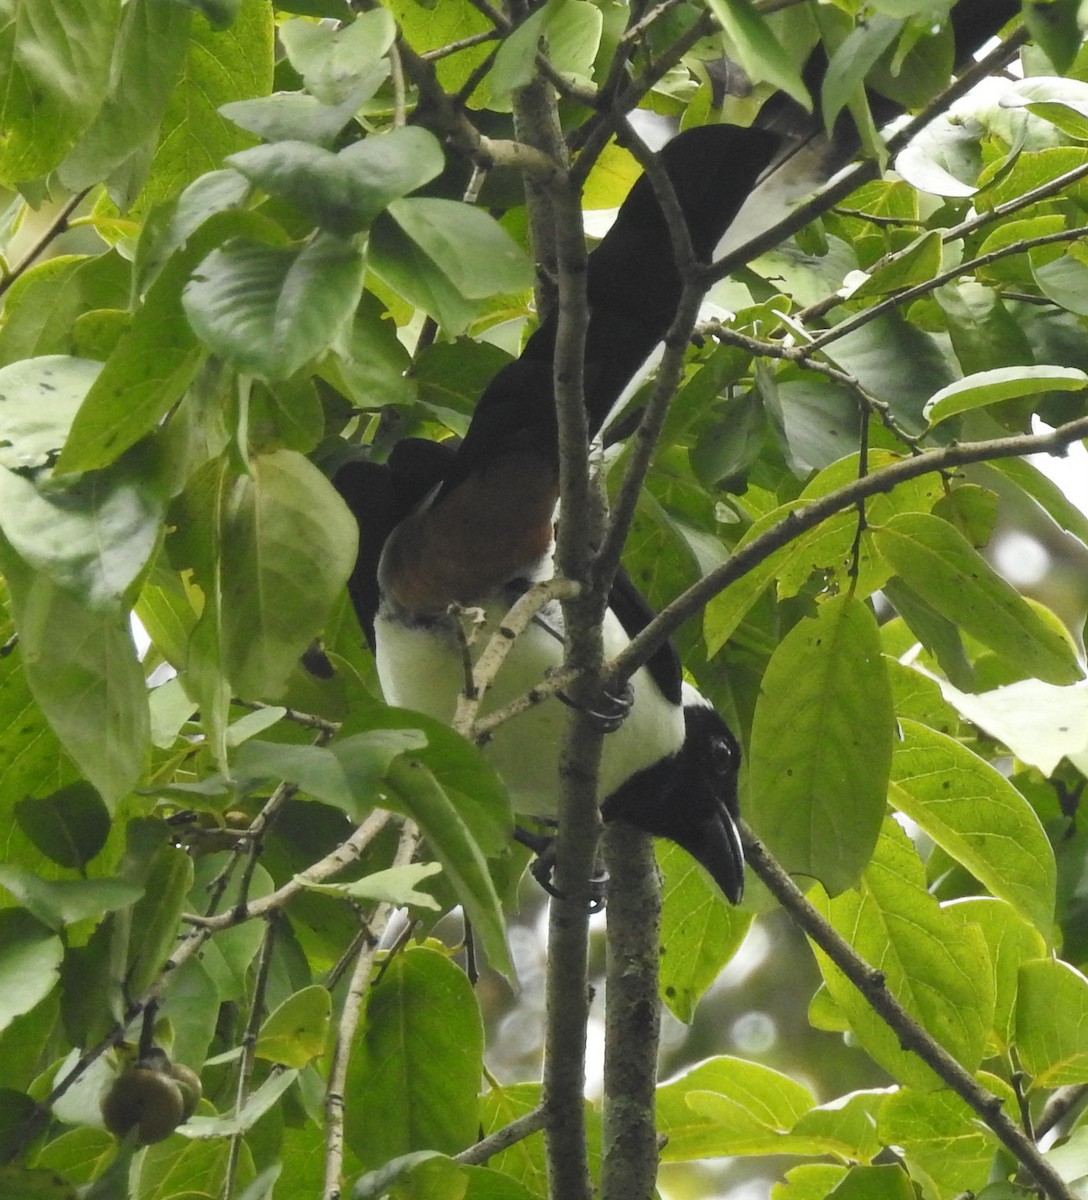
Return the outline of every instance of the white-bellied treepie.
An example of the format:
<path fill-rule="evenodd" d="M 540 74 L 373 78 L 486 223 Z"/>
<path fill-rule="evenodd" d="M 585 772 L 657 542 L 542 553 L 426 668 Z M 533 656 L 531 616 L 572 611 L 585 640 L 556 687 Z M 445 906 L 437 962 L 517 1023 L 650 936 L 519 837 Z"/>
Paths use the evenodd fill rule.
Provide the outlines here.
<path fill-rule="evenodd" d="M 529 584 L 551 577 L 559 475 L 552 375 L 557 321 L 553 313 L 529 339 L 521 356 L 498 372 L 480 398 L 464 440 L 457 447 L 413 439 L 401 441 L 384 464 L 360 460 L 342 466 L 334 481 L 360 524 L 359 557 L 349 588 L 388 702 L 450 721 L 464 683 L 463 635 L 450 608 L 479 608 L 486 619 L 473 644 L 480 647 Z M 632 677 L 630 711 L 604 742 L 599 781 L 602 815 L 676 842 L 705 867 L 729 901 L 738 902 L 743 892 L 743 855 L 737 830 L 739 746 L 723 720 L 683 677 L 674 647 L 665 645 Z M 646 177 L 636 183 L 608 234 L 588 259 L 585 394 L 590 434 L 597 434 L 616 400 L 669 328 L 683 287 L 664 217 Z M 788 102 L 772 100 L 759 127 L 709 126 L 688 130 L 669 143 L 661 154 L 698 260 L 706 263 L 758 182 L 811 135 L 811 120 Z M 554 815 L 558 757 L 565 726 L 563 707 L 554 697 L 496 728 L 484 751 L 507 785 L 516 812 L 543 817 Z M 484 701 L 482 711 L 494 710 L 530 689 L 563 660 L 560 606 L 552 602 L 520 636 Z M 957 61 L 966 57 L 1017 13 L 1015 0 L 963 0 L 953 12 Z M 653 614 L 622 571 L 615 580 L 603 628 L 606 657 L 616 654 Z M 853 151 L 853 132 L 841 121 L 828 152 L 810 157 L 824 177 Z M 816 91 L 824 65 L 815 55 L 805 73 Z M 887 118 L 895 107 L 874 97 L 874 111 Z"/>

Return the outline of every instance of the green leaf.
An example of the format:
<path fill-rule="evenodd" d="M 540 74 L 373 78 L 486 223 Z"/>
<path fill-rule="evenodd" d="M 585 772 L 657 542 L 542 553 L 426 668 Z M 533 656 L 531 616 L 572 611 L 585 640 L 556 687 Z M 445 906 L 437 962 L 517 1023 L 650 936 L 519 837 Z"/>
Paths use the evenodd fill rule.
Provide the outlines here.
<path fill-rule="evenodd" d="M 796 67 L 790 60 L 765 21 L 749 0 L 709 0 L 709 8 L 728 36 L 739 60 L 750 78 L 759 81 L 767 81 L 790 96 L 808 111 L 812 111 L 812 101 Z"/>
<path fill-rule="evenodd" d="M 442 865 L 447 877 L 481 941 L 493 968 L 509 975 L 513 974 L 500 902 L 480 847 L 451 797 L 420 758 L 405 756 L 393 762 L 387 774 L 389 806 L 404 812 L 418 824 L 426 839 L 430 851 Z"/>
<path fill-rule="evenodd" d="M 0 124 L 5 133 L 0 148 L 0 178 L 7 187 L 37 178 L 54 169 L 90 122 L 106 94 L 113 48 L 121 12 L 120 0 L 75 0 L 60 7 L 50 0 L 6 0 L 0 30 Z"/>
<path fill-rule="evenodd" d="M 831 55 L 821 90 L 821 115 L 825 128 L 832 129 L 840 112 L 854 99 L 862 96 L 866 75 L 896 39 L 902 27 L 902 22 L 883 15 L 876 15 L 853 29 Z"/>
<path fill-rule="evenodd" d="M 303 876 L 296 876 L 296 880 L 308 890 L 355 900 L 377 900 L 397 906 L 410 906 L 438 911 L 441 907 L 432 896 L 419 890 L 416 886 L 421 880 L 441 872 L 441 866 L 436 863 L 413 863 L 404 866 L 391 868 L 373 873 L 351 883 L 337 884 L 316 884 L 308 882 Z"/>
<path fill-rule="evenodd" d="M 821 604 L 817 617 L 801 620 L 778 645 L 766 670 L 753 721 L 749 761 L 749 787 L 757 802 L 751 806 L 753 826 L 789 871 L 819 879 L 832 894 L 854 885 L 872 854 L 884 815 L 894 727 L 891 694 L 875 619 L 864 602 L 843 595 Z"/>
<path fill-rule="evenodd" d="M 56 986 L 64 949 L 62 941 L 44 925 L 24 910 L 12 908 L 0 911 L 0 1030 L 6 1029 L 14 1019 L 31 1010 Z"/>
<path fill-rule="evenodd" d="M 149 740 L 148 702 L 144 675 L 133 645 L 127 614 L 95 612 L 45 576 L 36 575 L 10 552 L 5 552 L 3 564 L 20 641 L 19 651 L 31 692 L 66 750 L 109 807 L 130 790 L 143 771 Z"/>
<path fill-rule="evenodd" d="M 1059 687 L 1029 678 L 985 693 L 969 694 L 944 685 L 945 697 L 963 717 L 1002 742 L 1023 762 L 1037 767 L 1046 776 L 1052 776 L 1062 759 L 1066 756 L 1083 770 L 1088 746 L 1088 692 L 1079 686 Z"/>
<path fill-rule="evenodd" d="M 994 974 L 995 994 L 995 1008 L 991 1050 L 1004 1055 L 1014 1043 L 1019 970 L 1027 960 L 1045 957 L 1048 945 L 1041 933 L 1026 921 L 1007 902 L 989 897 L 972 897 L 947 903 L 942 910 L 947 916 L 965 924 L 972 924 L 981 931 L 986 941 Z"/>
<path fill-rule="evenodd" d="M 174 223 L 179 245 L 156 275 L 142 303 L 133 315 L 79 409 L 57 468 L 61 471 L 84 471 L 102 468 L 156 428 L 189 387 L 205 356 L 182 309 L 182 288 L 202 259 L 230 233 L 253 229 L 256 218 L 238 211 L 215 214 L 189 237 L 185 230 L 187 213 L 179 204 Z M 218 175 L 216 195 L 222 204 L 238 198 L 230 180 Z M 201 206 L 197 221 L 206 214 Z"/>
<path fill-rule="evenodd" d="M 388 74 L 388 63 L 381 62 L 357 91 L 337 106 L 328 106 L 312 96 L 296 92 L 278 92 L 266 97 L 229 103 L 221 107 L 220 113 L 240 127 L 270 142 L 299 141 L 329 147 L 353 118 L 363 103 L 371 98 Z"/>
<path fill-rule="evenodd" d="M 657 1087 L 658 1130 L 668 1138 L 662 1152 L 662 1161 L 673 1162 L 735 1154 L 775 1153 L 797 1121 L 814 1106 L 814 1098 L 807 1088 L 787 1076 L 760 1064 L 726 1056 L 714 1057 Z"/>
<path fill-rule="evenodd" d="M 886 1098 L 878 1116 L 878 1133 L 884 1144 L 904 1146 L 907 1165 L 914 1177 L 932 1180 L 940 1195 L 949 1196 L 964 1192 L 978 1193 L 988 1180 L 994 1159 L 996 1140 L 981 1124 L 973 1110 L 959 1097 L 947 1090 L 926 1094 L 901 1089 Z"/>
<path fill-rule="evenodd" d="M 1013 366 L 978 372 L 943 388 L 930 399 L 923 411 L 932 428 L 953 415 L 1010 399 L 1056 391 L 1081 391 L 1088 387 L 1088 376 L 1081 370 L 1056 366 Z"/>
<path fill-rule="evenodd" d="M 942 236 L 940 230 L 931 230 L 921 235 L 902 250 L 893 255 L 867 278 L 858 288 L 851 293 L 851 298 L 886 295 L 899 290 L 919 284 L 936 276 L 942 265 Z"/>
<path fill-rule="evenodd" d="M 220 105 L 267 94 L 272 84 L 276 27 L 273 7 L 262 0 L 241 0 L 237 18 L 229 33 L 216 32 L 202 20 L 192 21 L 185 63 L 171 92 L 149 173 L 137 172 L 128 180 L 112 179 L 110 192 L 117 204 L 131 216 L 143 216 L 157 203 L 174 200 L 181 188 L 206 172 L 219 168 L 225 157 L 251 143 L 252 139 L 220 116 Z"/>
<path fill-rule="evenodd" d="M 279 35 L 289 60 L 302 77 L 309 92 L 325 105 L 338 105 L 353 97 L 369 81 L 372 71 L 392 45 L 396 31 L 394 20 L 388 12 L 381 8 L 360 14 L 338 28 L 302 20 L 285 21 L 280 27 Z"/>
<path fill-rule="evenodd" d="M 324 1054 L 332 1012 L 332 997 L 327 988 L 319 985 L 312 985 L 294 993 L 281 1003 L 267 1018 L 261 1027 L 254 1051 L 258 1057 L 287 1066 L 301 1069 L 314 1059 Z"/>
<path fill-rule="evenodd" d="M 150 0 L 131 0 L 123 6 L 119 29 L 114 42 L 108 92 L 92 123 L 58 168 L 58 178 L 73 193 L 111 178 L 119 170 L 142 179 L 147 169 L 160 124 L 184 62 L 189 38 L 190 14 L 178 3 L 163 4 Z"/>
<path fill-rule="evenodd" d="M 509 234 L 489 215 L 480 209 L 459 202 L 429 198 L 409 198 L 389 203 L 389 214 L 401 229 L 442 273 L 449 283 L 468 299 L 481 299 L 497 293 L 517 291 L 531 286 L 532 272 L 530 260 Z"/>
<path fill-rule="evenodd" d="M 1070 641 L 1040 617 L 1015 589 L 995 572 L 955 528 L 938 518 L 922 513 L 897 515 L 874 532 L 878 547 L 905 583 L 936 611 L 987 646 L 1019 671 L 1055 684 L 1069 684 L 1083 677 Z"/>
<path fill-rule="evenodd" d="M 222 533 L 222 596 L 227 672 L 234 686 L 249 697 L 276 699 L 302 652 L 319 632 L 353 568 L 357 544 L 357 524 L 325 476 L 303 456 L 294 451 L 282 450 L 254 457 L 250 475 L 237 481 Z"/>
<path fill-rule="evenodd" d="M 73 880 L 46 880 L 15 864 L 0 864 L 0 884 L 25 908 L 47 926 L 59 930 L 67 925 L 126 907 L 140 898 L 144 891 L 138 885 L 119 879 Z"/>
<path fill-rule="evenodd" d="M 1088 265 L 1070 253 L 1053 256 L 1051 247 L 1036 247 L 1029 252 L 1033 279 L 1045 296 L 1064 309 L 1080 316 L 1088 315 Z"/>
<path fill-rule="evenodd" d="M 392 763 L 400 754 L 419 749 L 426 740 L 413 730 L 379 730 L 336 741 L 330 747 L 302 746 L 251 740 L 242 745 L 233 759 L 234 772 L 241 777 L 283 780 L 294 783 L 311 796 L 341 809 L 357 824 L 374 806 L 379 798 L 379 788 Z"/>
<path fill-rule="evenodd" d="M 251 1128 L 280 1101 L 285 1092 L 295 1083 L 298 1077 L 298 1071 L 293 1069 L 282 1069 L 271 1074 L 253 1091 L 248 1094 L 240 1110 L 232 1110 L 218 1117 L 192 1116 L 186 1124 L 186 1128 L 192 1137 L 199 1139 L 226 1138 L 242 1134 Z"/>
<path fill-rule="evenodd" d="M 425 765 L 454 803 L 471 836 L 486 857 L 492 858 L 509 853 L 515 823 L 505 785 L 481 751 L 444 723 L 426 715 L 373 702 L 368 705 L 360 702 L 355 704 L 351 715 L 341 727 L 341 738 L 358 730 L 401 729 L 421 732 L 425 738 L 425 746 L 416 744 L 414 755 Z"/>
<path fill-rule="evenodd" d="M 110 831 L 110 814 L 97 791 L 87 781 L 78 781 L 41 798 L 27 797 L 15 803 L 14 811 L 18 825 L 39 850 L 54 862 L 67 868 L 82 870 L 104 847 Z"/>
<path fill-rule="evenodd" d="M 170 844 L 163 844 L 149 862 L 140 879 L 143 895 L 133 906 L 129 922 L 129 937 L 125 980 L 129 995 L 140 998 L 155 981 L 176 946 L 181 913 L 185 910 L 188 896 L 194 877 L 194 862 L 188 853 Z"/>
<path fill-rule="evenodd" d="M 492 106 L 509 112 L 513 92 L 529 83 L 536 75 L 536 56 L 542 48 L 554 69 L 576 84 L 592 87 L 592 69 L 600 44 L 603 25 L 601 9 L 583 0 L 548 0 L 547 4 L 536 10 L 504 39 L 496 55 L 488 80 Z"/>
<path fill-rule="evenodd" d="M 88 610 L 117 614 L 157 547 L 167 500 L 153 473 L 155 463 L 145 465 L 131 460 L 110 470 L 77 477 L 30 479 L 0 467 L 0 528 L 23 561 L 61 587 L 82 598 Z"/>
<path fill-rule="evenodd" d="M 242 151 L 226 161 L 253 183 L 269 193 L 288 200 L 324 228 L 345 238 L 364 229 L 393 201 L 399 199 L 435 178 L 445 166 L 442 150 L 434 135 L 419 127 L 409 126 L 366 138 L 336 153 L 299 141 L 283 141 Z"/>
<path fill-rule="evenodd" d="M 102 368 L 102 364 L 88 360 L 58 355 L 50 355 L 14 363 L 0 370 L 0 464 L 14 471 L 45 466 L 61 449 L 80 405 Z"/>
<path fill-rule="evenodd" d="M 365 1028 L 352 1056 L 347 1091 L 354 1101 L 346 1113 L 345 1139 L 365 1167 L 374 1167 L 400 1155 L 426 1149 L 453 1154 L 476 1141 L 479 1127 L 478 1094 L 482 1067 L 483 1029 L 477 1002 L 467 977 L 448 957 L 429 948 L 410 948 L 394 956 L 368 994 Z"/>
<path fill-rule="evenodd" d="M 74 324 L 92 311 L 122 308 L 128 304 L 131 284 L 131 267 L 116 251 L 93 256 L 59 255 L 28 270 L 14 280 L 5 297 L 3 325 L 0 329 L 0 362 L 14 363 L 18 360 L 48 355 L 98 356 L 81 355 L 73 329 Z"/>
<path fill-rule="evenodd" d="M 799 1148 L 802 1141 L 810 1142 L 813 1146 L 812 1153 L 828 1153 L 844 1159 L 868 1162 L 884 1148 L 876 1133 L 876 1117 L 886 1100 L 887 1094 L 882 1088 L 868 1091 L 859 1091 L 812 1109 L 800 1117 L 790 1133 L 790 1144 Z"/>
<path fill-rule="evenodd" d="M 180 3 L 201 13 L 205 16 L 212 29 L 221 30 L 228 28 L 234 23 L 242 0 L 179 0 Z"/>
<path fill-rule="evenodd" d="M 1040 959 L 1024 963 L 1020 968 L 1016 1015 L 1016 1047 L 1022 1067 L 1032 1078 L 1032 1087 L 1043 1089 L 1088 1083 L 1088 979 L 1070 964 L 1060 960 Z"/>
<path fill-rule="evenodd" d="M 660 974 L 659 985 L 662 998 L 677 1019 L 691 1024 L 699 1000 L 740 946 L 752 922 L 752 916 L 727 904 L 716 888 L 711 887 L 692 859 L 671 842 L 658 839 L 655 849 L 663 877 Z"/>
<path fill-rule="evenodd" d="M 817 907 L 862 958 L 884 976 L 885 985 L 914 1018 L 968 1070 L 973 1071 L 981 1060 L 994 1012 L 994 982 L 985 942 L 979 929 L 947 917 L 926 889 L 923 865 L 902 829 L 892 820 L 886 821 L 873 859 L 856 888 L 830 900 L 814 898 Z M 925 1092 L 939 1085 L 936 1077 L 915 1054 L 901 1048 L 898 1037 L 818 948 L 816 957 L 829 992 L 867 1053 L 900 1082 Z"/>
<path fill-rule="evenodd" d="M 1069 70 L 1076 58 L 1082 35 L 1078 19 L 1079 5 L 1076 0 L 1034 0 L 1023 5 L 1023 19 L 1032 39 L 1046 54 L 1058 72 L 1063 74 Z"/>
<path fill-rule="evenodd" d="M 363 254 L 349 243 L 329 235 L 320 235 L 300 249 L 274 247 L 242 239 L 232 239 L 201 261 L 182 296 L 183 307 L 197 336 L 241 372 L 283 380 L 327 349 L 352 315 L 361 295 L 364 264 Z"/>
<path fill-rule="evenodd" d="M 993 895 L 1006 901 L 1050 940 L 1055 902 L 1056 870 L 1053 852 L 1040 820 L 1025 798 L 992 766 L 952 738 L 909 720 L 902 720 L 902 741 L 896 746 L 891 769 L 891 802 L 986 886 Z"/>
<path fill-rule="evenodd" d="M 902 1166 L 889 1164 L 881 1166 L 853 1166 L 828 1195 L 827 1200 L 914 1200 L 916 1193 L 909 1176 Z"/>

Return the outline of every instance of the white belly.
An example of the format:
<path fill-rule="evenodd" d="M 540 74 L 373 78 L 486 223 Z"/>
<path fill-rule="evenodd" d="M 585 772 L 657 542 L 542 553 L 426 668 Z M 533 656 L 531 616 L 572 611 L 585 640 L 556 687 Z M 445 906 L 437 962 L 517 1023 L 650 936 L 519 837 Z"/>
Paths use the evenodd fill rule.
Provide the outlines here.
<path fill-rule="evenodd" d="M 376 623 L 376 662 L 383 691 L 388 703 L 418 711 L 450 724 L 464 680 L 459 645 L 450 630 L 439 623 L 429 627 L 411 626 L 380 613 Z M 553 697 L 498 727 L 482 751 L 507 785 L 514 811 L 528 815 L 551 816 L 556 814 L 559 754 L 570 713 L 560 700 Z M 684 738 L 683 710 L 666 702 L 644 668 L 633 677 L 634 703 L 624 723 L 604 739 L 598 796 L 603 802 L 626 778 L 678 750 Z M 553 633 L 534 622 L 517 640 L 481 706 L 481 715 L 493 711 L 526 692 L 562 661 L 562 645 Z M 498 603 L 486 608 L 487 620 L 476 635 L 472 653 L 480 653 L 506 609 Z M 617 619 L 610 612 L 604 626 L 605 655 L 615 654 L 628 640 Z"/>

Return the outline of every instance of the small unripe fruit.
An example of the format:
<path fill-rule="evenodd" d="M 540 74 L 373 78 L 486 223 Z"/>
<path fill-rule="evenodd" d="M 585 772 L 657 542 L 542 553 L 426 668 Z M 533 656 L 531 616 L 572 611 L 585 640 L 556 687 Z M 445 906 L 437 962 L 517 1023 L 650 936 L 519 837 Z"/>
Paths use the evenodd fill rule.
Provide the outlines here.
<path fill-rule="evenodd" d="M 184 1119 L 186 1101 L 180 1084 L 172 1075 L 144 1066 L 136 1066 L 121 1072 L 101 1101 L 101 1113 L 107 1129 L 117 1137 L 124 1138 L 135 1131 L 138 1142 L 144 1145 L 156 1143 L 168 1137 Z"/>
<path fill-rule="evenodd" d="M 202 1087 L 200 1079 L 196 1072 L 184 1064 L 171 1064 L 170 1074 L 181 1090 L 183 1101 L 182 1123 L 186 1122 L 193 1114 L 202 1095 Z"/>

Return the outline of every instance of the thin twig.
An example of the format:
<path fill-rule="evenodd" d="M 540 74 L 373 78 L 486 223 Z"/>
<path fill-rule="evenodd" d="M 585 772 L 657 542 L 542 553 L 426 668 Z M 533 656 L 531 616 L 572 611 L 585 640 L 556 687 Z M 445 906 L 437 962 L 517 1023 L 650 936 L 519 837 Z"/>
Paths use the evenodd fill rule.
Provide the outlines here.
<path fill-rule="evenodd" d="M 892 311 L 956 279 L 1004 258 L 1025 253 L 1036 247 L 1072 241 L 1088 236 L 1088 224 L 1033 238 L 1022 239 L 961 263 L 921 283 L 902 290 L 814 337 L 809 349 L 817 350 Z"/>
<path fill-rule="evenodd" d="M 325 1160 L 323 1200 L 340 1200 L 341 1194 L 344 1152 L 345 1091 L 350 1058 L 379 946 L 396 906 L 381 901 L 376 906 L 364 932 L 337 1028 L 330 1062 L 325 1101 Z M 418 827 L 408 820 L 402 828 L 392 866 L 403 866 L 411 861 L 418 848 L 420 837 Z"/>
<path fill-rule="evenodd" d="M 517 600 L 500 622 L 473 667 L 471 687 L 465 689 L 459 694 L 452 724 L 453 728 L 469 740 L 479 740 L 474 724 L 481 703 L 518 638 L 526 629 L 543 607 L 552 602 L 576 596 L 580 590 L 579 585 L 557 576 L 533 586 Z"/>
<path fill-rule="evenodd" d="M 455 1161 L 469 1165 L 477 1165 L 487 1162 L 490 1158 L 543 1129 L 547 1121 L 547 1112 L 543 1106 L 539 1106 L 492 1133 L 454 1156 Z"/>
<path fill-rule="evenodd" d="M 65 203 L 44 232 L 26 253 L 16 266 L 11 269 L 0 282 L 0 296 L 4 295 L 14 282 L 32 266 L 36 260 L 56 238 L 66 231 L 69 226 L 69 219 L 74 211 L 88 194 L 91 189 L 85 188 L 74 195 Z"/>

